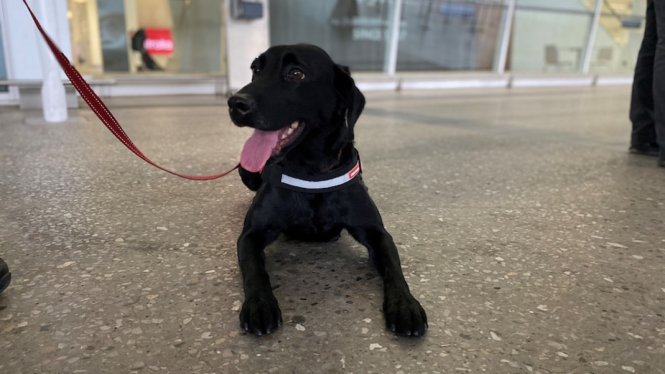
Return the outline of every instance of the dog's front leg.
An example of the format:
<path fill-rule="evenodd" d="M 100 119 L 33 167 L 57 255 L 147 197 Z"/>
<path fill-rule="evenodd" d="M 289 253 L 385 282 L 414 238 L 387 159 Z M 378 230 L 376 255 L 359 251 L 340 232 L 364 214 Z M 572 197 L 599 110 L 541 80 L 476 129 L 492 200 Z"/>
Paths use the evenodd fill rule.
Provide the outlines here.
<path fill-rule="evenodd" d="M 412 295 L 402 272 L 399 255 L 395 244 L 391 236 L 384 227 L 380 214 L 378 210 L 363 186 L 349 191 L 350 195 L 354 196 L 353 203 L 346 227 L 349 233 L 360 243 L 368 249 L 371 262 L 383 279 L 384 287 L 384 297 L 383 310 L 387 327 L 396 333 L 409 336 L 422 336 L 427 329 L 427 316 L 420 304 Z"/>
<path fill-rule="evenodd" d="M 265 258 L 264 249 L 271 242 L 277 238 L 279 232 L 248 229 L 246 224 L 245 229 L 238 241 L 238 258 L 243 280 L 245 298 L 240 315 L 241 327 L 246 331 L 258 335 L 269 334 L 277 329 L 282 323 L 281 312 L 271 287 L 268 274 L 265 269 Z"/>
<path fill-rule="evenodd" d="M 348 229 L 349 233 L 359 242 L 368 248 L 372 263 L 383 279 L 384 287 L 384 297 L 383 310 L 387 327 L 396 333 L 409 336 L 422 336 L 427 329 L 427 319 L 426 314 L 420 304 L 412 295 L 402 272 L 398 252 L 393 240 L 389 233 L 382 226 L 376 227 L 356 227 Z"/>

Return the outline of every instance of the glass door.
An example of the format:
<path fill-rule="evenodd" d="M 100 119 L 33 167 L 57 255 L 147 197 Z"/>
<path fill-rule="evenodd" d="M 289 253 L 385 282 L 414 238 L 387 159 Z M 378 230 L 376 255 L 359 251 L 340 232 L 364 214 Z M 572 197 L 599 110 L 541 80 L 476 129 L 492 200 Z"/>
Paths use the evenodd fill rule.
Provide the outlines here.
<path fill-rule="evenodd" d="M 513 72 L 579 72 L 582 67 L 585 49 L 593 17 L 593 8 L 586 7 L 584 1 L 574 0 L 517 0 L 512 33 L 511 49 L 508 65 Z M 595 0 L 588 3 L 595 5 Z"/>
<path fill-rule="evenodd" d="M 6 81 L 8 78 L 6 61 L 3 40 L 2 26 L 3 18 L 2 12 L 2 8 L 0 5 L 0 81 Z M 13 89 L 5 85 L 0 84 L 0 104 L 5 103 L 10 103 L 15 97 Z"/>

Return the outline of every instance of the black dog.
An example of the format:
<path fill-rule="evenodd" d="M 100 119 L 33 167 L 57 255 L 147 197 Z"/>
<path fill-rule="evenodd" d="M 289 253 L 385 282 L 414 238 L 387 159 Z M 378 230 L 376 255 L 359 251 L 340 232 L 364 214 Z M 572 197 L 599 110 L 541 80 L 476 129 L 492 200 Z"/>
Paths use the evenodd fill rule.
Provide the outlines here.
<path fill-rule="evenodd" d="M 240 175 L 247 188 L 258 192 L 246 216 L 242 233 L 238 240 L 238 256 L 244 284 L 245 300 L 240 313 L 241 325 L 246 331 L 260 335 L 274 331 L 281 323 L 281 312 L 272 291 L 264 260 L 264 249 L 282 233 L 299 240 L 310 241 L 336 241 L 343 228 L 369 250 L 370 259 L 382 277 L 384 284 L 384 313 L 387 327 L 401 335 L 422 336 L 427 328 L 426 313 L 410 292 L 401 270 L 398 252 L 392 238 L 384 227 L 378 210 L 370 197 L 359 173 L 360 165 L 354 143 L 353 126 L 364 108 L 365 100 L 350 75 L 348 68 L 335 64 L 325 51 L 315 46 L 301 44 L 271 47 L 252 63 L 253 78 L 251 82 L 228 100 L 231 119 L 238 126 L 248 126 L 256 129 L 242 150 Z"/>

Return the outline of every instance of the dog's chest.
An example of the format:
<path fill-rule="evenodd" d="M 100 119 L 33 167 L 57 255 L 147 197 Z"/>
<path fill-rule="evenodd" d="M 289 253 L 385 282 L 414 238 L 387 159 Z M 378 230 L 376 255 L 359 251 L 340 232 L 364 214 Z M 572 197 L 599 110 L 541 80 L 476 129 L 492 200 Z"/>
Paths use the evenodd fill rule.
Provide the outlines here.
<path fill-rule="evenodd" d="M 294 220 L 293 224 L 300 225 L 309 225 L 322 228 L 339 223 L 345 211 L 343 199 L 336 193 L 331 193 L 327 194 L 317 194 L 306 197 L 300 197 L 294 206 L 297 210 L 293 216 Z"/>
<path fill-rule="evenodd" d="M 344 225 L 340 219 L 340 206 L 335 204 L 334 200 L 330 200 L 319 197 L 314 198 L 300 199 L 293 204 L 294 211 L 287 223 L 286 235 L 292 238 L 304 241 L 322 241 L 324 242 L 334 240 L 338 237 Z"/>

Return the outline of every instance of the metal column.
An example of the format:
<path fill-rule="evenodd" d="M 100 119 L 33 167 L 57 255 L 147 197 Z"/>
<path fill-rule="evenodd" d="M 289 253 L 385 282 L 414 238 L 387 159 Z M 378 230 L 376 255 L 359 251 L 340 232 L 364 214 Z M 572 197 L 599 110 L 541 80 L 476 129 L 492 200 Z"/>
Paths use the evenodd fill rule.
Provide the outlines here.
<path fill-rule="evenodd" d="M 603 0 L 596 0 L 594 15 L 592 21 L 584 53 L 584 58 L 583 63 L 581 69 L 584 74 L 589 73 L 590 65 L 593 53 L 593 49 L 595 42 L 597 32 L 603 4 Z"/>
<path fill-rule="evenodd" d="M 389 37 L 386 44 L 386 50 L 384 58 L 384 73 L 391 76 L 395 74 L 399 39 L 401 18 L 402 4 L 402 0 L 393 0 L 393 7 L 391 10 L 389 18 L 391 20 L 389 32 Z"/>
<path fill-rule="evenodd" d="M 504 74 L 506 65 L 508 49 L 510 42 L 510 38 L 512 31 L 512 26 L 515 14 L 516 0 L 506 0 L 506 4 L 507 8 L 505 13 L 499 39 L 498 53 L 495 59 L 495 63 L 494 72 L 500 74 Z"/>

